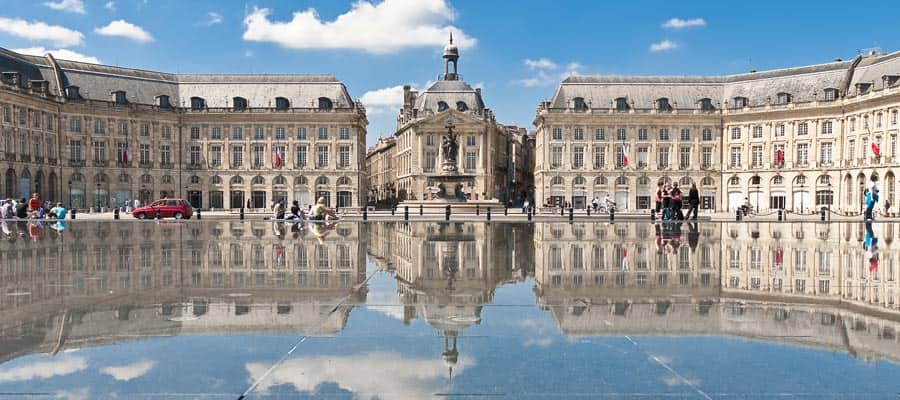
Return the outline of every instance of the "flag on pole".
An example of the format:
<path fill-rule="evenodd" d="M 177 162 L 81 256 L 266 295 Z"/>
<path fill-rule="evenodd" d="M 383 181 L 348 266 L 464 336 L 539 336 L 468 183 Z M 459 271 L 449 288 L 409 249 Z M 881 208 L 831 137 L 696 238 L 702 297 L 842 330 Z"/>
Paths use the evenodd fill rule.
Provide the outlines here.
<path fill-rule="evenodd" d="M 279 146 L 280 147 L 276 147 L 275 158 L 275 166 L 276 168 L 280 168 L 283 164 L 283 159 L 282 148 Z"/>
<path fill-rule="evenodd" d="M 626 270 L 627 268 L 627 248 L 622 247 L 622 253 L 621 268 L 622 270 Z"/>
<path fill-rule="evenodd" d="M 129 146 L 128 139 L 126 136 L 126 139 L 124 143 L 121 158 L 121 162 L 124 163 L 128 163 L 130 158 L 129 153 Z"/>
<path fill-rule="evenodd" d="M 622 147 L 622 165 L 623 167 L 627 167 L 628 163 L 627 148 L 625 144 L 623 142 Z"/>
<path fill-rule="evenodd" d="M 873 153 L 875 157 L 880 157 L 880 147 L 876 142 L 872 142 L 871 144 L 871 148 Z"/>
<path fill-rule="evenodd" d="M 784 161 L 784 150 L 780 148 L 777 148 L 775 154 L 776 164 L 780 166 L 781 165 L 783 165 Z"/>

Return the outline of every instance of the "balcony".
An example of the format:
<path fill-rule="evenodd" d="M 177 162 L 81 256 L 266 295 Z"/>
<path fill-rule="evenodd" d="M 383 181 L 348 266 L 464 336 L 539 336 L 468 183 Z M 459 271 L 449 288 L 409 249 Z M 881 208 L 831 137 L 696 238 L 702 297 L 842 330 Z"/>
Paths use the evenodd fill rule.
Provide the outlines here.
<path fill-rule="evenodd" d="M 56 158 L 48 158 L 46 164 L 49 165 L 57 165 L 58 161 Z"/>
<path fill-rule="evenodd" d="M 39 164 L 44 164 L 45 160 L 44 157 L 39 156 L 35 156 L 33 159 L 33 162 Z"/>
<path fill-rule="evenodd" d="M 71 167 L 84 167 L 86 163 L 85 160 L 69 160 L 67 164 Z"/>
<path fill-rule="evenodd" d="M 93 159 L 92 164 L 94 167 L 107 167 L 110 165 L 109 164 L 108 160 L 94 160 Z"/>
<path fill-rule="evenodd" d="M 142 168 L 153 168 L 154 166 L 154 162 L 150 161 L 143 161 L 139 162 L 139 167 Z"/>
<path fill-rule="evenodd" d="M 690 164 L 682 164 L 677 168 L 680 170 L 689 170 L 690 168 Z"/>
<path fill-rule="evenodd" d="M 18 158 L 20 162 L 31 162 L 31 156 L 26 154 L 19 154 Z"/>
<path fill-rule="evenodd" d="M 128 161 L 130 162 L 117 161 L 116 164 L 117 167 L 122 168 L 130 168 L 133 166 L 132 162 Z"/>
<path fill-rule="evenodd" d="M 189 170 L 198 170 L 203 168 L 203 165 L 198 163 L 190 163 L 186 165 L 186 169 Z"/>
<path fill-rule="evenodd" d="M 160 168 L 163 169 L 174 169 L 174 164 L 170 162 L 163 162 L 161 163 L 160 164 Z"/>

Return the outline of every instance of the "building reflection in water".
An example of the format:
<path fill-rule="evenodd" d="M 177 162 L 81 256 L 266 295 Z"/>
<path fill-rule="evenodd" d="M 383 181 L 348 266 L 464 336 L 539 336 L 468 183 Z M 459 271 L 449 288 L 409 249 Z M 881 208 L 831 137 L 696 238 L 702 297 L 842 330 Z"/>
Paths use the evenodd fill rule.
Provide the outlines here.
<path fill-rule="evenodd" d="M 490 304 L 497 288 L 507 283 L 533 284 L 537 304 L 553 316 L 561 331 L 568 335 L 722 335 L 783 341 L 843 351 L 864 358 L 887 358 L 900 362 L 897 247 L 894 225 L 847 223 L 823 224 L 682 224 L 676 229 L 642 223 L 599 224 L 341 223 L 330 229 L 238 221 L 173 224 L 72 222 L 63 233 L 48 227 L 24 227 L 0 239 L 0 361 L 34 352 L 55 353 L 67 348 L 106 344 L 163 335 L 256 332 L 291 332 L 331 335 L 343 329 L 353 307 L 334 307 L 366 300 L 366 252 L 380 270 L 394 274 L 405 323 L 420 317 L 444 337 L 443 349 L 436 349 L 451 367 L 460 358 L 457 338 L 482 319 L 482 308 Z"/>

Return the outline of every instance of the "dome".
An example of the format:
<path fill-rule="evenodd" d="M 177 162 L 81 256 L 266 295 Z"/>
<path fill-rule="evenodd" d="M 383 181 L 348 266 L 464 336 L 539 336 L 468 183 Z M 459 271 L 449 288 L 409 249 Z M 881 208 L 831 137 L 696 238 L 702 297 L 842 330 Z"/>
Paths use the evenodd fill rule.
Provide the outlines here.
<path fill-rule="evenodd" d="M 448 56 L 458 57 L 459 55 L 459 51 L 456 45 L 455 45 L 451 43 L 444 47 L 444 57 L 450 57 Z"/>

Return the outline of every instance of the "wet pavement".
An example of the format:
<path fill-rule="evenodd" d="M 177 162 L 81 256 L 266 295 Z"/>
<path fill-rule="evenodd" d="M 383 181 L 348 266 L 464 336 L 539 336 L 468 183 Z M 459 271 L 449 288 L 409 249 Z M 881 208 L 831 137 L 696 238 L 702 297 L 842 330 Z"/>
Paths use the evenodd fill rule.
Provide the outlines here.
<path fill-rule="evenodd" d="M 329 399 L 594 399 L 718 399 L 821 398 L 897 399 L 900 392 L 900 286 L 900 244 L 893 242 L 900 225 L 848 223 L 772 223 L 651 225 L 647 223 L 438 223 L 342 222 L 332 226 L 246 221 L 122 222 L 78 221 L 52 225 L 6 224 L 0 248 L 0 399 L 57 399 L 240 399 L 322 398 Z"/>

